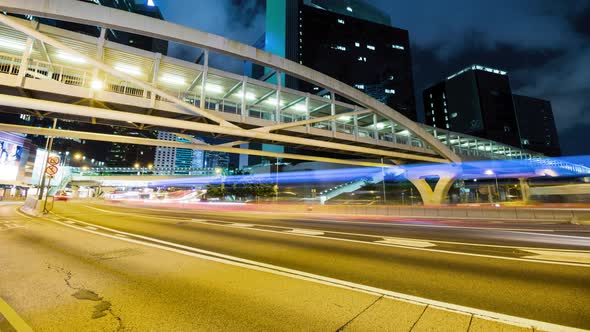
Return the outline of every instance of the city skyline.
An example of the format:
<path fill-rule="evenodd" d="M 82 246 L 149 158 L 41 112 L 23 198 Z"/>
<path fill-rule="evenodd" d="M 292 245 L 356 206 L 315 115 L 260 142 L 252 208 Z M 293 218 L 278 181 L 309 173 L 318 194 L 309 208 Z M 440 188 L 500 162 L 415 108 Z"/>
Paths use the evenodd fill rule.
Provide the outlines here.
<path fill-rule="evenodd" d="M 409 30 L 414 68 L 415 91 L 419 120 L 423 120 L 421 90 L 465 67 L 476 63 L 509 71 L 513 92 L 551 101 L 562 148 L 564 155 L 575 155 L 590 154 L 590 147 L 574 143 L 586 139 L 590 129 L 590 100 L 586 98 L 590 80 L 587 70 L 579 70 L 590 58 L 590 29 L 584 24 L 590 17 L 590 1 L 578 1 L 574 4 L 563 4 L 546 1 L 523 1 L 516 3 L 505 1 L 486 1 L 475 4 L 465 1 L 455 1 L 440 3 L 433 1 L 424 1 L 392 5 L 387 0 L 370 2 L 390 15 L 393 26 Z M 225 36 L 252 45 L 264 31 L 264 15 L 265 1 L 258 0 L 238 1 L 219 1 L 213 4 L 182 0 L 160 0 L 155 3 L 160 6 L 166 20 Z M 197 11 L 206 6 L 216 20 L 194 20 L 190 13 L 181 9 L 188 3 Z M 170 51 L 190 58 L 192 54 L 185 49 L 172 46 Z M 241 64 L 229 64 L 230 69 L 242 70 Z"/>

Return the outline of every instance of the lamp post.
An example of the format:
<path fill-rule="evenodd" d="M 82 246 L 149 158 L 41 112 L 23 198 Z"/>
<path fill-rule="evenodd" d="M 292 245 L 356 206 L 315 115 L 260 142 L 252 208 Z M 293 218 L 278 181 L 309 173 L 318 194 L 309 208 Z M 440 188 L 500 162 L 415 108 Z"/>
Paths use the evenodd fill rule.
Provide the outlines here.
<path fill-rule="evenodd" d="M 489 169 L 485 171 L 484 174 L 490 176 L 490 175 L 494 175 L 495 179 L 496 188 L 496 192 L 498 196 L 498 201 L 500 198 L 499 187 L 497 175 L 493 170 Z"/>

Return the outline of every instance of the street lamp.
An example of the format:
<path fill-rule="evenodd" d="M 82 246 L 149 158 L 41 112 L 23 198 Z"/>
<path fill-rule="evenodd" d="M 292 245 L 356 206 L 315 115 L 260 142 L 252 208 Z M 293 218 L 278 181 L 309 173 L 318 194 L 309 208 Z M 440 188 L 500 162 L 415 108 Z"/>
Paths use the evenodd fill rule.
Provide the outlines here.
<path fill-rule="evenodd" d="M 138 169 L 139 167 L 140 169 L 140 164 L 139 163 L 135 163 L 134 166 L 134 168 Z"/>
<path fill-rule="evenodd" d="M 495 179 L 496 187 L 496 191 L 499 199 L 500 194 L 499 192 L 499 188 L 497 175 L 493 170 L 489 169 L 485 171 L 484 174 L 489 176 L 494 175 Z"/>
<path fill-rule="evenodd" d="M 82 159 L 82 155 L 81 153 L 77 153 L 74 155 L 74 159 L 76 160 L 80 160 Z"/>

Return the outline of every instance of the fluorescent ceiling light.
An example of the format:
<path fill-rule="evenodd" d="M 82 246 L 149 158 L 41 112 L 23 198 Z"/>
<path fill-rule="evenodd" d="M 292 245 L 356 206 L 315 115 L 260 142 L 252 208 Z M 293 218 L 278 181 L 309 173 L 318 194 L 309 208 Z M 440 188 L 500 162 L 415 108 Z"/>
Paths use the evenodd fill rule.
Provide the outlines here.
<path fill-rule="evenodd" d="M 266 99 L 265 102 L 267 104 L 276 106 L 277 104 L 277 99 L 275 98 L 268 98 L 270 99 Z M 284 104 L 284 103 L 282 100 L 280 104 L 282 107 Z"/>
<path fill-rule="evenodd" d="M 214 93 L 222 93 L 223 91 L 223 87 L 215 84 L 206 84 L 205 88 L 206 90 L 206 91 Z"/>
<path fill-rule="evenodd" d="M 407 130 L 402 130 L 402 131 L 398 133 L 398 135 L 405 136 L 410 136 L 410 132 Z"/>
<path fill-rule="evenodd" d="M 139 67 L 125 64 L 117 64 L 114 68 L 115 70 L 134 76 L 141 76 L 142 72 Z"/>
<path fill-rule="evenodd" d="M 307 107 L 306 109 L 305 105 L 301 104 L 298 104 L 296 105 L 292 108 L 296 111 L 302 112 L 306 112 L 307 111 Z"/>
<path fill-rule="evenodd" d="M 2 47 L 20 51 L 24 51 L 25 49 L 25 44 L 15 41 L 7 39 L 0 39 L 0 47 Z"/>
<path fill-rule="evenodd" d="M 375 125 L 378 130 L 384 129 L 385 128 L 385 124 L 383 123 L 378 123 Z"/>
<path fill-rule="evenodd" d="M 160 80 L 169 83 L 179 85 L 185 85 L 186 83 L 185 79 L 182 77 L 174 75 L 168 74 L 163 74 Z"/>
<path fill-rule="evenodd" d="M 342 116 L 338 118 L 338 121 L 346 122 L 350 122 L 352 118 L 351 116 Z"/>
<path fill-rule="evenodd" d="M 68 53 L 62 52 L 64 51 L 60 51 L 57 53 L 57 57 L 63 60 L 74 63 L 86 63 L 86 60 L 78 56 L 72 55 Z"/>
<path fill-rule="evenodd" d="M 255 94 L 248 92 L 247 92 L 245 96 L 246 100 L 250 100 L 251 101 L 256 100 L 256 98 L 257 98 Z M 242 97 L 242 93 L 237 93 L 233 95 L 236 98 L 241 99 Z"/>

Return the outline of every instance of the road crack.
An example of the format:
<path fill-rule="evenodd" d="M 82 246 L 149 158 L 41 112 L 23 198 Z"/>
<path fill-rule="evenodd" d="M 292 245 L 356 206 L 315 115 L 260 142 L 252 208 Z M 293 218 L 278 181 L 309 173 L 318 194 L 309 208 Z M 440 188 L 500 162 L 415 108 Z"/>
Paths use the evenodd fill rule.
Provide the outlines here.
<path fill-rule="evenodd" d="M 122 318 L 113 311 L 111 302 L 106 300 L 97 293 L 91 290 L 89 290 L 83 287 L 78 287 L 74 286 L 72 281 L 73 275 L 71 271 L 69 271 L 62 267 L 47 264 L 47 268 L 64 275 L 63 279 L 67 287 L 75 291 L 71 296 L 79 300 L 85 300 L 99 303 L 94 306 L 94 310 L 91 316 L 91 319 L 98 319 L 109 315 L 118 322 L 118 328 L 114 331 L 124 331 L 125 329 Z"/>
<path fill-rule="evenodd" d="M 349 325 L 357 318 L 360 316 L 372 307 L 378 302 L 384 298 L 384 295 L 382 295 L 365 308 L 351 319 L 335 331 L 339 332 L 344 331 L 347 327 Z"/>

